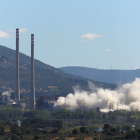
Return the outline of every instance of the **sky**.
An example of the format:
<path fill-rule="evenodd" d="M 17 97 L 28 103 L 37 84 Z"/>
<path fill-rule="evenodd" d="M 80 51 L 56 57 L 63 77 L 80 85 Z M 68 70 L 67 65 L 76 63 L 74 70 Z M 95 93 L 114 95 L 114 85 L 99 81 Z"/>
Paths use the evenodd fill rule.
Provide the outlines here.
<path fill-rule="evenodd" d="M 140 67 L 140 7 L 139 9 L 140 1 L 138 0 L 70 0 L 10 0 L 0 0 L 0 45 L 2 45 L 15 50 L 16 46 L 15 45 L 16 42 L 15 37 L 15 29 L 18 28 L 20 29 L 20 52 L 21 52 L 29 56 L 31 55 L 31 34 L 35 34 L 35 58 L 47 64 L 57 68 L 61 67 L 70 66 L 81 66 L 93 68 L 104 69 L 114 69 L 139 69 Z"/>

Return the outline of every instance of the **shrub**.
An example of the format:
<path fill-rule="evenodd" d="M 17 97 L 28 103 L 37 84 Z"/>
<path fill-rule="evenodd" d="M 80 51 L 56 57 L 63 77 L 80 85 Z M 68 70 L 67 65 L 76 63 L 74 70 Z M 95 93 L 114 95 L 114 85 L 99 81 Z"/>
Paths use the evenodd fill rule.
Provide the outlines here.
<path fill-rule="evenodd" d="M 20 137 L 16 135 L 12 135 L 10 140 L 20 140 Z"/>
<path fill-rule="evenodd" d="M 36 136 L 35 134 L 34 139 L 40 139 L 40 138 L 37 134 Z"/>
<path fill-rule="evenodd" d="M 116 128 L 112 128 L 111 131 L 115 133 L 117 132 L 117 129 Z"/>
<path fill-rule="evenodd" d="M 94 140 L 101 140 L 97 137 L 96 137 L 94 138 L 92 139 Z"/>
<path fill-rule="evenodd" d="M 89 131 L 86 131 L 87 136 L 89 133 Z"/>
<path fill-rule="evenodd" d="M 52 133 L 58 133 L 58 130 L 57 129 L 53 129 Z"/>
<path fill-rule="evenodd" d="M 78 130 L 76 129 L 75 128 L 72 132 L 72 134 L 78 134 Z"/>
<path fill-rule="evenodd" d="M 44 134 L 47 134 L 49 132 L 47 131 L 43 131 Z"/>
<path fill-rule="evenodd" d="M 7 137 L 4 137 L 4 140 L 9 140 L 9 137 L 5 136 Z"/>
<path fill-rule="evenodd" d="M 81 127 L 80 130 L 81 133 L 86 133 L 86 127 Z"/>
<path fill-rule="evenodd" d="M 31 129 L 27 129 L 26 132 L 26 134 L 31 134 L 32 133 Z"/>
<path fill-rule="evenodd" d="M 103 129 L 106 130 L 110 130 L 111 127 L 110 124 L 104 124 L 104 125 Z"/>
<path fill-rule="evenodd" d="M 133 137 L 131 133 L 130 133 L 126 135 L 125 138 L 126 139 L 132 139 Z"/>

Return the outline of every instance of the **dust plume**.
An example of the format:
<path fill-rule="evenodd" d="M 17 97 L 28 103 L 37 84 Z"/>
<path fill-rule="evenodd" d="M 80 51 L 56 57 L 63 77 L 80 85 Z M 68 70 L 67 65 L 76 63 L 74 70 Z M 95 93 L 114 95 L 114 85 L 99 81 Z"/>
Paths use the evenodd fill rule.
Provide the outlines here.
<path fill-rule="evenodd" d="M 6 91 L 2 93 L 3 98 L 3 100 L 5 96 L 6 97 L 8 101 L 9 99 L 10 101 L 11 92 L 10 91 Z"/>
<path fill-rule="evenodd" d="M 96 88 L 90 81 L 89 84 L 90 92 L 88 91 L 81 90 L 80 88 L 76 87 L 74 89 L 74 94 L 70 93 L 65 97 L 59 97 L 57 101 L 54 106 L 57 107 L 67 107 L 67 109 L 74 110 L 80 108 L 84 110 L 88 110 L 95 109 L 98 107 L 99 107 L 102 109 L 111 109 L 113 110 L 119 108 L 117 109 L 139 110 L 140 108 L 140 79 L 138 78 L 137 78 L 131 83 L 125 84 L 121 86 L 114 90 L 100 88 Z"/>
<path fill-rule="evenodd" d="M 5 96 L 10 96 L 11 95 L 10 91 L 6 91 L 2 93 L 2 96 L 7 95 Z"/>

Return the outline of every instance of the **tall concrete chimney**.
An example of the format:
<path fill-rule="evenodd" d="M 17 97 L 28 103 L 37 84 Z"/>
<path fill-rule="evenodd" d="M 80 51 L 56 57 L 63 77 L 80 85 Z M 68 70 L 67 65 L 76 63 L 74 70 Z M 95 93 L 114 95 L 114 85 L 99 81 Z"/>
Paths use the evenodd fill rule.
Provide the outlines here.
<path fill-rule="evenodd" d="M 31 34 L 31 87 L 30 100 L 30 109 L 34 109 L 35 107 L 35 85 L 34 72 L 34 34 Z"/>
<path fill-rule="evenodd" d="M 20 89 L 19 76 L 19 29 L 16 29 L 16 86 L 15 93 L 16 99 L 19 103 L 20 99 Z"/>

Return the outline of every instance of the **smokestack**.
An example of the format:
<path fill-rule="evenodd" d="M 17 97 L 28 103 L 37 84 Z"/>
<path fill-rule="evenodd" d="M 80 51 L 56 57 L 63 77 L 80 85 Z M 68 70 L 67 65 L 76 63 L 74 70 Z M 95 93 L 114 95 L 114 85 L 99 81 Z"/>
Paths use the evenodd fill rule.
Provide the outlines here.
<path fill-rule="evenodd" d="M 20 100 L 20 89 L 19 76 L 19 29 L 16 29 L 16 87 L 15 91 L 16 99 L 19 103 Z"/>
<path fill-rule="evenodd" d="M 35 85 L 34 72 L 34 34 L 31 34 L 31 87 L 30 100 L 30 109 L 34 109 L 35 107 Z"/>

